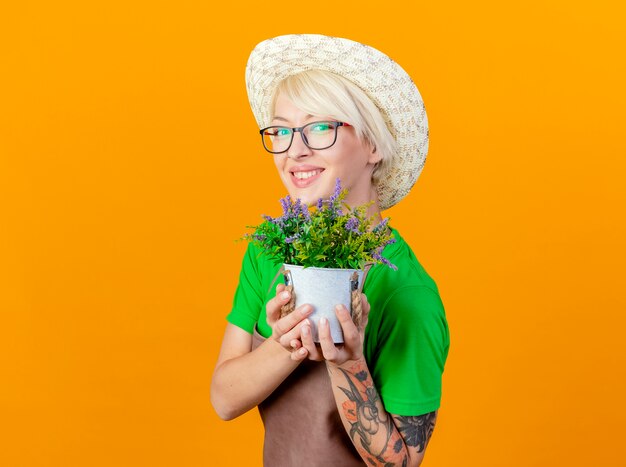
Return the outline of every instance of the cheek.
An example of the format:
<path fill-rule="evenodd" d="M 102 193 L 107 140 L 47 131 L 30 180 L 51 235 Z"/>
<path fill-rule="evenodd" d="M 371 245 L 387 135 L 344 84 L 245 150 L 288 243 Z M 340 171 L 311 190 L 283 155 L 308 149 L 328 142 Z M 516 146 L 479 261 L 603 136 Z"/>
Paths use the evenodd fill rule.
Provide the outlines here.
<path fill-rule="evenodd" d="M 350 150 L 343 152 L 336 157 L 334 163 L 335 169 L 345 177 L 351 179 L 359 178 L 369 162 L 365 154 L 357 149 Z"/>

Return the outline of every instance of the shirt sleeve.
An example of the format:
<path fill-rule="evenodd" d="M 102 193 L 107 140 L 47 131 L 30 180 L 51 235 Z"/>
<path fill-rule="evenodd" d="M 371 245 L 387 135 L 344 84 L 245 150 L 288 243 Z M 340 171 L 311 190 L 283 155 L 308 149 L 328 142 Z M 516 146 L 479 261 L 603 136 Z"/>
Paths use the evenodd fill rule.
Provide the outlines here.
<path fill-rule="evenodd" d="M 391 414 L 410 416 L 416 416 L 431 412 L 439 408 L 441 400 L 442 384 L 442 377 L 449 347 L 449 332 L 443 304 L 438 293 L 427 287 L 421 286 L 407 286 L 396 291 L 387 301 L 383 308 L 382 318 L 378 332 L 378 346 L 376 365 L 372 375 L 386 410 Z"/>
<path fill-rule="evenodd" d="M 250 242 L 243 258 L 238 285 L 234 296 L 232 309 L 226 317 L 227 321 L 241 328 L 251 334 L 253 333 L 254 327 L 259 318 L 260 311 L 264 305 L 263 298 L 261 291 L 261 278 L 258 261 L 258 251 Z"/>

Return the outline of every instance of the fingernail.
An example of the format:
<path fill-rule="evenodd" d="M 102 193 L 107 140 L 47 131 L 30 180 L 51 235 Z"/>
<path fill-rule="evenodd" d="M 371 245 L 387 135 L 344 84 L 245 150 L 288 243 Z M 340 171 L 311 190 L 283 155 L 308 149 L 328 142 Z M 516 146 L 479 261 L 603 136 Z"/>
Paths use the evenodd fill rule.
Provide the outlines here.
<path fill-rule="evenodd" d="M 286 299 L 289 298 L 289 292 L 285 292 L 287 291 L 283 292 L 282 291 L 281 297 L 282 299 Z"/>
<path fill-rule="evenodd" d="M 302 315 L 305 316 L 311 313 L 312 311 L 312 307 L 309 305 L 304 305 L 302 309 L 301 310 Z"/>
<path fill-rule="evenodd" d="M 326 317 L 321 317 L 320 322 L 321 325 L 326 326 L 328 323 L 328 321 Z"/>
<path fill-rule="evenodd" d="M 303 336 L 308 336 L 309 334 L 309 328 L 306 324 L 305 326 L 303 326 L 301 331 Z"/>
<path fill-rule="evenodd" d="M 298 349 L 300 350 L 298 351 L 300 355 L 304 355 L 306 353 L 306 349 L 304 348 L 300 348 L 302 349 Z"/>

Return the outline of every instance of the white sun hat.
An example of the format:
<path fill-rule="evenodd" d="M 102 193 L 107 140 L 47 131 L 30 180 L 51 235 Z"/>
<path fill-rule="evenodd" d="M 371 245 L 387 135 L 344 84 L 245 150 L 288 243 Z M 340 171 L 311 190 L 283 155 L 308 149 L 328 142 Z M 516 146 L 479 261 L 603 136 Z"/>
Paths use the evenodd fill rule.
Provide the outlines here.
<path fill-rule="evenodd" d="M 394 205 L 407 195 L 422 171 L 428 150 L 429 135 L 427 116 L 422 98 L 415 84 L 403 68 L 385 54 L 370 46 L 347 39 L 315 34 L 294 34 L 279 36 L 262 41 L 254 48 L 249 57 L 245 75 L 248 98 L 259 129 L 270 126 L 271 114 L 270 104 L 276 87 L 285 78 L 303 71 L 313 69 L 326 70 L 348 79 L 364 91 L 378 108 L 397 144 L 397 150 L 388 171 L 378 183 L 379 206 L 382 211 Z"/>

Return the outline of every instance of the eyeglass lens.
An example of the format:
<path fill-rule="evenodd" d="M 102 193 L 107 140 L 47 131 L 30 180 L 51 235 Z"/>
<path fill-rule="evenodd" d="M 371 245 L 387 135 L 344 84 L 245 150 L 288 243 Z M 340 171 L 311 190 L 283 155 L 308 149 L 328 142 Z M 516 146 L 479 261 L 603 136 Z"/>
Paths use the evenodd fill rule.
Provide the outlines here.
<path fill-rule="evenodd" d="M 301 131 L 303 140 L 308 147 L 316 150 L 325 149 L 333 145 L 336 139 L 336 134 L 338 126 L 336 122 L 314 122 L 304 126 Z M 263 133 L 263 143 L 266 149 L 271 152 L 278 153 L 286 151 L 290 146 L 294 137 L 292 128 L 274 126 L 266 129 Z"/>

